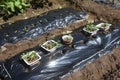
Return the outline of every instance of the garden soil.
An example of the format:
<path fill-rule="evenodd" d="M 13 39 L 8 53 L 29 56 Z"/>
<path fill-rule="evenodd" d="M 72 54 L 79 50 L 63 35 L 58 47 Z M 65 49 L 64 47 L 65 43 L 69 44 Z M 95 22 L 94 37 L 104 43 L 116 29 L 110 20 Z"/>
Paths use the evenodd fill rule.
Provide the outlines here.
<path fill-rule="evenodd" d="M 54 4 L 50 7 L 45 7 L 41 9 L 34 9 L 28 8 L 25 12 L 24 14 L 20 14 L 11 18 L 8 19 L 10 20 L 4 21 L 1 16 L 0 20 L 0 24 L 9 23 L 7 22 L 12 22 L 23 19 L 27 19 L 27 18 L 39 15 L 44 12 L 55 9 L 65 7 L 71 7 L 82 10 L 89 12 L 95 15 L 95 18 L 93 15 L 92 19 L 101 20 L 109 21 L 110 22 L 114 24 L 120 24 L 120 15 L 117 14 L 120 14 L 120 10 L 116 9 L 115 9 L 112 7 L 101 4 L 99 4 L 90 0 L 70 0 L 70 3 L 68 2 L 61 1 L 51 0 L 53 3 Z M 94 63 L 89 64 L 81 70 L 80 70 L 76 73 L 72 74 L 66 78 L 62 79 L 65 80 L 100 80 L 119 80 L 120 78 L 120 60 L 119 54 L 120 56 L 120 47 L 118 47 L 111 52 L 111 53 L 100 58 L 93 62 Z M 81 25 L 81 26 L 86 24 L 86 22 L 78 22 L 68 26 L 72 26 L 71 28 L 67 29 L 57 29 L 51 32 L 44 34 L 40 37 L 34 39 L 21 41 L 17 42 L 16 44 L 6 43 L 3 46 L 2 52 L 0 52 L 0 59 L 3 60 L 11 57 L 22 51 L 26 50 L 24 49 L 32 48 L 41 42 L 42 42 L 50 38 L 51 35 L 55 34 L 55 36 L 62 34 L 67 31 L 69 30 L 73 30 L 79 26 Z M 82 75 L 75 75 L 79 73 Z M 72 79 L 71 77 L 72 75 Z M 71 6 L 72 5 L 74 6 Z"/>
<path fill-rule="evenodd" d="M 115 9 L 115 8 L 108 5 L 103 4 L 105 5 L 97 3 L 91 0 L 72 0 L 70 1 L 74 2 L 75 5 L 81 9 L 85 10 L 86 11 L 90 12 L 94 14 L 101 20 L 106 20 L 110 22 L 115 24 L 119 24 L 120 22 L 120 17 L 119 13 L 120 15 L 120 10 L 119 9 Z"/>

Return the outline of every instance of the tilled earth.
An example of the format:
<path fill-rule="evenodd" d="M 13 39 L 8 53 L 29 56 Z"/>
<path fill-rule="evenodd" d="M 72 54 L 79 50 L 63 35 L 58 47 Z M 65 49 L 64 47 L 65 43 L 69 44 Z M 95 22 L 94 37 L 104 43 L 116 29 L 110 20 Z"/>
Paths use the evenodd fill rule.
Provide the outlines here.
<path fill-rule="evenodd" d="M 100 4 L 91 0 L 69 0 L 73 2 L 74 2 L 75 5 L 81 9 L 85 10 L 94 14 L 101 20 L 106 20 L 110 22 L 115 24 L 119 24 L 120 20 L 120 15 L 117 14 L 120 14 L 120 10 L 119 9 L 115 9 L 115 8 L 105 4 Z"/>
<path fill-rule="evenodd" d="M 112 71 L 110 71 L 104 75 L 102 76 L 104 77 L 100 79 L 103 80 L 120 80 L 120 65 L 118 65 L 116 69 Z"/>

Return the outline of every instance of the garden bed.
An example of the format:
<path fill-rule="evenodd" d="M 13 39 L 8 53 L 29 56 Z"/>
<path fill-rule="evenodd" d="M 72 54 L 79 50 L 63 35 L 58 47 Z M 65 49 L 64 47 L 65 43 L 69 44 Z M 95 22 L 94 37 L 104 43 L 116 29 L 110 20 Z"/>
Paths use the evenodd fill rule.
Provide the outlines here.
<path fill-rule="evenodd" d="M 4 61 L 0 61 L 1 67 L 0 66 L 1 74 L 1 78 L 5 80 L 13 79 L 16 80 L 35 80 L 39 78 L 41 80 L 57 80 L 64 77 L 67 73 L 73 73 L 77 70 L 82 68 L 83 72 L 87 72 L 81 67 L 87 65 L 85 64 L 95 60 L 103 55 L 108 53 L 113 50 L 116 45 L 119 45 L 120 37 L 119 38 L 120 32 L 119 25 L 119 10 L 116 10 L 110 7 L 103 5 L 97 3 L 92 1 L 84 1 L 80 0 L 82 1 L 73 1 L 71 5 L 75 5 L 78 10 L 74 9 L 70 8 L 66 8 L 58 9 L 50 11 L 38 16 L 30 18 L 26 20 L 21 20 L 14 23 L 10 21 L 10 23 L 3 24 L 0 28 L 1 37 L 0 42 L 1 47 L 0 52 L 0 59 Z M 98 31 L 98 35 L 93 35 L 92 37 L 84 32 L 82 28 L 86 25 L 88 21 L 93 22 L 98 22 L 94 24 L 98 24 L 99 19 L 100 20 L 110 22 L 111 22 L 112 26 L 109 31 L 105 32 Z M 30 51 L 37 51 L 41 58 L 37 64 L 30 66 L 25 64 L 21 57 L 22 54 L 27 52 Z M 53 52 L 46 51 L 40 47 L 41 44 L 46 41 L 52 39 L 53 39 L 61 45 L 61 46 L 57 47 Z M 61 40 L 63 35 L 67 35 L 65 34 L 71 34 L 72 37 L 73 35 L 73 42 L 69 44 L 66 44 Z M 99 73 L 102 75 L 93 78 L 84 76 L 83 78 L 81 76 L 81 79 L 110 79 L 105 76 L 110 74 L 108 73 Z M 81 9 L 93 13 L 95 16 L 87 14 L 86 13 L 85 11 L 84 12 L 78 11 Z M 98 11 L 98 9 L 100 6 L 102 10 Z M 93 4 L 92 7 L 88 5 Z M 90 76 L 89 72 L 87 76 Z M 65 13 L 67 14 L 63 14 L 63 12 Z M 19 72 L 16 70 L 20 70 Z M 109 73 L 111 69 L 108 71 Z M 95 76 L 94 73 L 93 76 Z M 70 77 L 69 80 L 71 80 Z M 74 79 L 77 80 L 77 78 Z"/>
<path fill-rule="evenodd" d="M 53 79 L 54 80 L 58 79 L 62 76 L 69 72 L 75 72 L 73 71 L 82 67 L 87 63 L 95 60 L 105 54 L 106 54 L 112 50 L 115 46 L 119 44 L 120 40 L 120 29 L 116 27 L 113 25 L 112 24 L 111 29 L 109 32 L 102 34 L 104 33 L 99 32 L 91 38 L 92 37 L 87 37 L 82 31 L 82 27 L 75 30 L 71 33 L 68 33 L 72 35 L 73 37 L 73 41 L 71 45 L 66 45 L 63 43 L 62 42 L 61 37 L 62 39 L 62 35 L 57 36 L 53 38 L 57 43 L 58 41 L 60 45 L 61 44 L 54 52 L 47 52 L 42 49 L 39 45 L 33 48 L 29 49 L 26 50 L 13 57 L 10 58 L 4 62 L 3 63 L 3 71 L 4 69 L 8 72 L 7 73 L 3 72 L 2 75 L 3 75 L 5 79 L 23 80 L 27 80 L 31 79 L 34 80 L 38 79 L 43 80 L 49 80 Z M 21 56 L 24 52 L 25 53 L 29 51 L 37 51 L 41 57 L 40 63 L 36 65 L 32 66 L 29 66 L 25 64 L 21 58 Z M 100 22 L 96 22 L 95 25 L 99 23 Z M 18 73 L 18 67 L 20 71 Z M 36 76 L 38 77 L 33 77 Z M 114 26 L 114 28 L 112 27 Z M 19 79 L 18 77 L 19 75 Z"/>
<path fill-rule="evenodd" d="M 8 56 L 6 55 L 6 57 L 12 56 L 13 55 L 17 53 L 26 49 L 31 48 L 37 45 L 44 40 L 45 40 L 51 37 L 50 36 L 54 35 L 54 36 L 58 35 L 63 34 L 63 29 L 65 33 L 68 30 L 70 30 L 70 31 L 80 26 L 80 25 L 84 25 L 86 22 L 87 21 L 83 18 L 86 16 L 87 18 L 87 14 L 83 12 L 76 10 L 69 8 L 65 8 L 61 9 L 55 10 L 49 12 L 49 14 L 43 14 L 43 16 L 40 16 L 34 17 L 30 19 L 26 20 L 18 21 L 12 24 L 6 23 L 8 24 L 3 24 L 2 27 L 3 29 L 0 30 L 1 34 L 1 39 L 0 41 L 2 46 L 4 43 L 4 47 L 8 48 L 7 49 L 7 50 L 1 52 L 1 58 L 1 59 L 5 58 L 2 54 L 9 54 L 8 55 Z M 66 10 L 67 15 L 62 13 Z M 53 14 L 57 16 L 55 18 L 53 15 Z M 6 31 L 9 29 L 11 31 Z M 55 34 L 57 33 L 55 32 L 61 32 L 59 33 Z M 5 43 L 8 42 L 10 43 Z M 73 12 L 73 10 L 75 11 Z M 76 14 L 75 12 L 77 12 Z M 46 21 L 47 19 L 47 23 Z M 80 21 L 81 20 L 83 21 Z M 43 22 L 40 22 L 41 21 Z"/>
<path fill-rule="evenodd" d="M 81 1 L 79 2 L 81 3 L 77 2 L 82 5 L 81 6 L 79 5 L 78 7 L 76 3 L 69 4 L 68 2 L 62 1 L 61 3 L 60 1 L 59 7 L 67 7 L 65 6 L 69 7 L 73 7 L 78 9 L 82 9 L 83 11 L 83 9 L 94 14 L 94 15 L 95 16 L 91 15 L 92 18 L 91 19 L 92 21 L 97 20 L 102 20 L 100 19 L 105 20 L 106 20 L 114 24 L 118 24 L 119 26 L 119 17 L 118 13 L 119 15 L 119 10 L 116 10 L 110 7 L 108 7 L 104 5 L 104 6 L 100 4 L 98 4 L 92 1 L 87 1 L 83 2 L 85 1 Z M 26 49 L 31 48 L 38 44 L 39 43 L 40 43 L 39 39 L 41 39 L 41 38 L 37 38 L 35 39 L 25 41 L 27 40 L 25 40 L 21 42 L 19 42 L 15 44 L 8 43 L 4 44 L 4 46 L 2 48 L 2 52 L 1 52 L 2 54 L 0 54 L 0 59 L 5 59 L 16 54 L 17 53 Z M 12 17 L 14 18 L 11 18 L 6 22 L 10 22 L 10 24 L 14 22 L 16 21 L 14 20 L 19 20 L 21 19 L 17 16 Z M 48 7 L 52 9 L 47 9 L 50 10 L 54 9 L 59 8 L 57 7 L 59 6 L 55 4 L 58 2 L 54 1 L 56 2 L 53 1 L 54 3 L 53 7 Z M 43 38 L 46 36 L 48 38 L 46 35 L 48 34 L 45 34 L 44 37 L 42 37 L 42 39 L 46 39 L 47 38 Z M 102 9 L 99 11 L 96 10 L 100 7 Z M 42 13 L 43 11 L 42 12 L 37 9 L 38 10 L 35 10 L 39 12 L 35 12 L 35 13 L 41 12 Z M 5 23 L 7 23 L 1 20 L 2 24 Z M 24 19 L 27 15 L 24 16 L 22 15 Z M 35 14 L 34 16 L 41 14 L 39 13 L 40 14 Z M 90 4 L 94 4 L 93 5 L 92 7 Z M 32 16 L 33 14 L 30 16 L 28 15 L 29 17 L 28 18 Z M 19 19 L 15 19 L 15 17 L 18 18 Z M 89 8 L 89 5 L 91 6 L 90 7 L 92 8 Z M 31 13 L 28 11 L 29 12 L 25 14 Z M 72 26 L 76 26 L 74 25 L 76 24 L 72 25 Z M 22 45 L 27 44 L 24 46 Z M 55 5 L 57 6 L 55 8 Z M 48 10 L 44 10 L 45 11 L 47 11 Z M 103 12 L 104 14 L 104 15 L 102 14 Z M 5 55 L 2 55 L 3 53 Z M 80 23 L 79 25 L 81 25 Z M 6 36 L 8 36 L 7 34 Z M 74 5 L 76 6 L 73 6 Z M 43 9 L 40 9 L 41 10 Z M 108 12 L 110 13 L 107 13 Z M 112 13 L 114 14 L 111 14 Z M 13 51 L 14 50 L 16 51 Z"/>

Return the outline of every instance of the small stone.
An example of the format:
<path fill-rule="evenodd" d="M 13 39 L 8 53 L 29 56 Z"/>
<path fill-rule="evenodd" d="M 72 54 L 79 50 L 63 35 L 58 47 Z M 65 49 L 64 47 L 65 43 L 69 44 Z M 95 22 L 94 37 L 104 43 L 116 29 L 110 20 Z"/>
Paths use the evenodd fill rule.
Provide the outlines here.
<path fill-rule="evenodd" d="M 13 32 L 17 33 L 19 31 L 16 30 Z"/>
<path fill-rule="evenodd" d="M 9 37 L 8 33 L 7 35 L 6 33 L 6 37 Z"/>
<path fill-rule="evenodd" d="M 61 9 L 63 7 L 61 6 L 58 8 Z"/>
<path fill-rule="evenodd" d="M 66 31 L 67 35 L 68 34 L 72 33 L 72 31 Z"/>
<path fill-rule="evenodd" d="M 0 47 L 0 52 L 5 52 L 3 51 L 7 50 L 7 48 L 3 46 Z"/>
<path fill-rule="evenodd" d="M 72 31 L 65 31 L 61 34 L 68 34 L 72 33 Z"/>
<path fill-rule="evenodd" d="M 25 19 L 29 18 L 27 17 L 23 18 Z"/>
<path fill-rule="evenodd" d="M 79 42 L 80 44 L 84 44 L 84 40 L 80 40 Z"/>
<path fill-rule="evenodd" d="M 25 16 L 26 16 L 26 14 L 22 14 Z"/>

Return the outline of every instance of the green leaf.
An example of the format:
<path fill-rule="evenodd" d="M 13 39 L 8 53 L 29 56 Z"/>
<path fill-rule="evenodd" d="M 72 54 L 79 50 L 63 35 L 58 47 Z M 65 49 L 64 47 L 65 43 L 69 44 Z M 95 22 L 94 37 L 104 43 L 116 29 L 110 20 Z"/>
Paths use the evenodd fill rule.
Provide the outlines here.
<path fill-rule="evenodd" d="M 20 2 L 18 1 L 17 2 L 16 0 L 15 5 L 17 8 L 20 4 Z"/>
<path fill-rule="evenodd" d="M 21 9 L 20 12 L 23 13 L 23 9 Z"/>
<path fill-rule="evenodd" d="M 6 7 L 9 11 L 9 9 L 13 12 L 15 12 L 14 5 L 14 3 L 13 2 L 9 2 L 5 4 L 8 5 Z"/>
<path fill-rule="evenodd" d="M 2 12 L 8 15 L 10 15 L 14 12 L 18 13 L 19 12 L 23 13 L 23 11 L 26 7 L 30 6 L 30 2 L 28 5 L 26 2 L 26 0 L 1 0 L 0 3 L 0 8 Z"/>
<path fill-rule="evenodd" d="M 11 13 L 8 9 L 7 14 L 10 15 L 11 15 Z"/>
<path fill-rule="evenodd" d="M 20 5 L 17 7 L 20 9 L 22 9 L 22 6 Z"/>
<path fill-rule="evenodd" d="M 10 7 L 12 12 L 16 12 L 15 11 L 14 3 L 12 2 L 10 2 L 10 6 L 12 7 Z"/>
<path fill-rule="evenodd" d="M 2 8 L 6 6 L 1 4 L 0 3 L 0 7 L 2 7 Z"/>
<path fill-rule="evenodd" d="M 25 7 L 29 7 L 31 5 L 29 4 L 22 3 L 23 6 Z"/>

